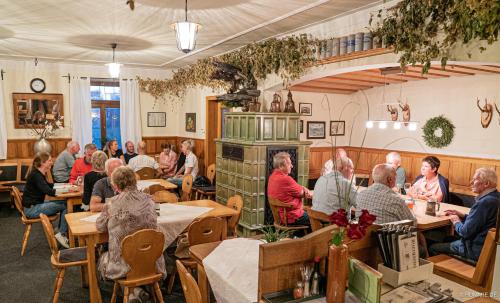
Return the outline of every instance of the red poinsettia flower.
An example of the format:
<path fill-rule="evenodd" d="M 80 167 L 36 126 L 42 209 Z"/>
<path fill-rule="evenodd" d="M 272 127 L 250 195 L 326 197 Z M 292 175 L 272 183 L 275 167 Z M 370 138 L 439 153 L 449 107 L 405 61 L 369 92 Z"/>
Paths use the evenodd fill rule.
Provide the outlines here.
<path fill-rule="evenodd" d="M 358 221 L 358 224 L 361 226 L 366 227 L 373 224 L 375 222 L 376 218 L 376 216 L 369 213 L 368 210 L 364 209 L 363 209 Z"/>
<path fill-rule="evenodd" d="M 347 232 L 347 236 L 352 240 L 358 240 L 363 238 L 366 232 L 366 229 L 358 224 L 355 224 L 351 223 Z"/>
<path fill-rule="evenodd" d="M 332 213 L 329 217 L 330 222 L 340 227 L 346 227 L 348 224 L 347 214 L 345 210 L 341 208 L 337 211 Z"/>

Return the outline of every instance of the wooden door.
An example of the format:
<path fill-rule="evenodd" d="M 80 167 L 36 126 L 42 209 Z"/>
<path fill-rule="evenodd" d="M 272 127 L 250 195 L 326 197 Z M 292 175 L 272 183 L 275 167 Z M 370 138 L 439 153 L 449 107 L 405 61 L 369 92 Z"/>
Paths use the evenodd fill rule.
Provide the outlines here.
<path fill-rule="evenodd" d="M 221 107 L 221 103 L 217 102 L 215 96 L 206 97 L 206 119 L 205 158 L 205 167 L 208 167 L 210 164 L 215 163 L 216 153 L 216 146 L 214 140 L 220 138 L 221 130 L 220 132 Z"/>

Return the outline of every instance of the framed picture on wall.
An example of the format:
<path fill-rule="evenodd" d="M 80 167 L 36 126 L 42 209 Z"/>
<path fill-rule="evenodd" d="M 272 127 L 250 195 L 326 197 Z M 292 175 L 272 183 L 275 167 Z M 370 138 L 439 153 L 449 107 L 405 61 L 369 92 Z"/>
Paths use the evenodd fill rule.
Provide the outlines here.
<path fill-rule="evenodd" d="M 299 126 L 300 133 L 303 133 L 303 130 L 304 122 L 305 121 L 301 120 L 300 119 Z"/>
<path fill-rule="evenodd" d="M 185 126 L 185 130 L 188 132 L 196 132 L 196 113 L 186 113 Z"/>
<path fill-rule="evenodd" d="M 312 103 L 299 103 L 299 113 L 306 116 L 312 116 Z"/>
<path fill-rule="evenodd" d="M 147 115 L 147 126 L 150 127 L 165 127 L 166 125 L 166 112 L 148 112 Z"/>
<path fill-rule="evenodd" d="M 345 134 L 345 121 L 330 121 L 330 136 L 344 136 Z"/>
<path fill-rule="evenodd" d="M 308 121 L 307 124 L 307 139 L 325 139 L 326 135 L 325 129 L 325 125 L 326 123 L 322 121 Z"/>

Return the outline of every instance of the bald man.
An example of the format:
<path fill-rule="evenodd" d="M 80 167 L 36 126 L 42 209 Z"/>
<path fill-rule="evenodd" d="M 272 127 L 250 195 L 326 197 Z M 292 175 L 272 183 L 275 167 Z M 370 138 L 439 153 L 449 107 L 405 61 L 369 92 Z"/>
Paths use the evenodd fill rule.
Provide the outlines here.
<path fill-rule="evenodd" d="M 361 210 L 366 209 L 372 214 L 376 216 L 375 224 L 380 224 L 404 220 L 411 220 L 415 222 L 415 218 L 413 214 L 406 205 L 404 200 L 400 196 L 392 190 L 396 183 L 396 171 L 390 164 L 377 164 L 372 171 L 372 176 L 374 183 L 365 190 L 357 194 L 357 216 L 361 215 Z"/>
<path fill-rule="evenodd" d="M 105 163 L 105 169 L 107 177 L 99 180 L 94 184 L 90 201 L 90 212 L 101 212 L 105 202 L 106 198 L 110 198 L 116 195 L 116 193 L 111 183 L 111 176 L 114 170 L 119 167 L 123 166 L 123 162 L 118 158 L 109 158 Z"/>

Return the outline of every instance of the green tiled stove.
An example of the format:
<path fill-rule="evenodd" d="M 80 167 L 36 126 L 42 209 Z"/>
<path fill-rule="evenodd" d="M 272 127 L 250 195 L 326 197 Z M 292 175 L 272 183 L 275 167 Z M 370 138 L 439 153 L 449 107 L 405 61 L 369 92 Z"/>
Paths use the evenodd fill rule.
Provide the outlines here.
<path fill-rule="evenodd" d="M 309 149 L 310 141 L 300 141 L 299 132 L 300 114 L 292 113 L 266 113 L 244 112 L 233 112 L 225 114 L 222 139 L 216 140 L 216 198 L 219 203 L 226 204 L 229 197 L 238 194 L 243 198 L 244 204 L 239 224 L 240 230 L 244 236 L 255 234 L 263 225 L 271 223 L 272 215 L 266 203 L 266 188 L 267 178 L 272 170 L 272 157 L 276 152 L 285 151 L 290 153 L 294 168 L 291 174 L 299 184 L 307 187 L 309 167 Z"/>

